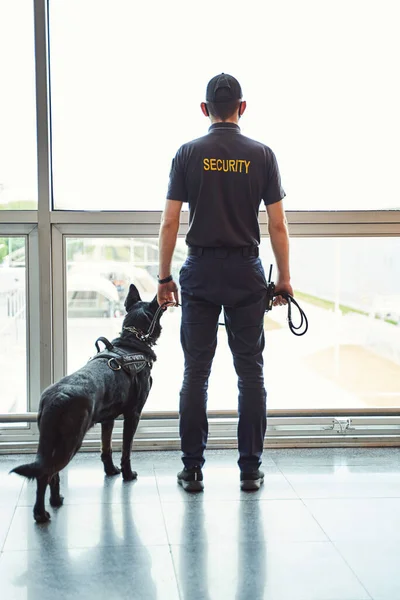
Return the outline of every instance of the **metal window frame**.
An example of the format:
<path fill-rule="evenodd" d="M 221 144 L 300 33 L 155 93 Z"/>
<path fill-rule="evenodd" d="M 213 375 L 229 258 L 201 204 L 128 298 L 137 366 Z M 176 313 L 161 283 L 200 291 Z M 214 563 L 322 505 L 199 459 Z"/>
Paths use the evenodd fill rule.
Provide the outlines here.
<path fill-rule="evenodd" d="M 27 235 L 27 276 L 28 402 L 29 412 L 37 412 L 40 391 L 65 373 L 66 357 L 66 322 L 65 299 L 66 295 L 65 238 L 70 236 L 107 237 L 137 236 L 141 238 L 158 236 L 162 211 L 64 211 L 52 209 L 51 137 L 48 22 L 48 0 L 33 0 L 35 41 L 38 184 L 38 209 L 34 211 L 0 211 L 0 235 Z M 379 411 L 374 415 L 344 409 L 333 416 L 321 413 L 317 416 L 301 410 L 282 416 L 272 410 L 269 418 L 266 445 L 302 445 L 395 445 L 399 443 L 398 431 L 400 418 L 385 411 Z M 362 211 L 287 211 L 287 218 L 291 237 L 381 237 L 400 236 L 400 211 L 392 210 Z M 141 421 L 134 444 L 139 448 L 163 448 L 178 447 L 178 426 L 176 414 L 161 413 L 145 416 Z M 0 451 L 31 451 L 37 443 L 38 434 L 36 424 L 32 421 L 26 429 L 1 429 L 1 421 L 11 421 L 11 416 L 0 415 Z M 210 447 L 236 446 L 236 416 L 210 415 Z M 99 434 L 95 427 L 85 438 L 84 448 L 97 447 Z M 183 211 L 178 235 L 185 236 L 188 224 L 188 213 Z M 260 212 L 261 237 L 268 237 L 265 212 Z M 346 425 L 346 418 L 350 418 L 356 429 L 338 433 L 335 428 L 343 429 Z M 121 427 L 116 427 L 117 446 Z"/>

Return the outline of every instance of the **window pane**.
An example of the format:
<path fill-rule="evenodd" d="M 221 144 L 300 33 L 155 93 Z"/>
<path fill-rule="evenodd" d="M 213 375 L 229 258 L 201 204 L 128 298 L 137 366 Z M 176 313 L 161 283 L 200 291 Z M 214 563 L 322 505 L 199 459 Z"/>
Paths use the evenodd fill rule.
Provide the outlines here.
<path fill-rule="evenodd" d="M 26 312 L 25 258 L 26 254 L 25 237 L 0 237 L 0 337 L 1 341 L 0 350 L 0 409 L 0 413 L 23 412 L 27 411 L 27 357 L 26 334 L 27 329 Z"/>
<path fill-rule="evenodd" d="M 400 405 L 400 293 L 399 238 L 296 239 L 291 244 L 293 281 L 297 297 L 309 320 L 309 330 L 304 337 L 296 337 L 290 333 L 286 321 L 287 309 L 277 306 L 265 316 L 266 348 L 264 353 L 266 386 L 268 391 L 268 407 L 277 409 L 390 407 Z M 155 296 L 158 258 L 156 239 L 117 239 L 69 238 L 67 242 L 69 311 L 68 326 L 68 373 L 80 367 L 96 352 L 94 342 L 100 336 L 115 338 L 121 329 L 124 301 L 130 282 L 136 283 L 144 300 Z M 153 386 L 145 410 L 178 411 L 179 392 L 182 381 L 183 361 L 179 335 L 180 308 L 172 308 L 162 318 L 162 334 L 155 348 L 157 360 L 153 368 Z M 237 383 L 221 314 L 217 350 L 209 385 L 209 409 L 235 410 L 237 406 Z M 180 239 L 175 253 L 174 272 L 176 279 L 186 253 L 184 241 Z M 267 273 L 272 254 L 268 240 L 263 240 L 261 247 L 263 263 Z M 299 322 L 297 312 L 293 307 L 293 323 Z"/>
<path fill-rule="evenodd" d="M 0 0 L 0 78 L 1 84 L 0 105 L 0 210 L 37 209 L 36 109 L 35 88 L 34 40 L 33 7 L 33 0 L 24 0 L 17 2 Z"/>
<path fill-rule="evenodd" d="M 400 156 L 400 89 L 397 76 L 400 45 L 397 2 L 346 0 L 270 2 L 255 0 L 248 11 L 236 0 L 222 0 L 213 4 L 212 13 L 184 0 L 145 2 L 90 0 L 50 1 L 50 15 L 55 207 L 60 209 L 147 210 L 163 208 L 171 160 L 180 144 L 207 133 L 208 123 L 199 110 L 208 80 L 221 70 L 239 78 L 248 107 L 241 121 L 242 132 L 269 145 L 277 155 L 287 196 L 286 207 L 291 210 L 331 210 L 399 209 L 400 183 L 397 173 Z M 239 48 L 232 52 L 233 39 Z"/>

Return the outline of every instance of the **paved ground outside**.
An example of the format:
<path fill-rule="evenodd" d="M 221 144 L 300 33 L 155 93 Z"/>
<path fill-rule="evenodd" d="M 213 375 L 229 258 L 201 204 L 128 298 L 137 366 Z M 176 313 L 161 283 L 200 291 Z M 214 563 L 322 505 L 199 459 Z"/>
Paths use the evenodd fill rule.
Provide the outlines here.
<path fill-rule="evenodd" d="M 391 407 L 400 405 L 400 364 L 396 339 L 400 340 L 399 328 L 361 315 L 341 315 L 304 303 L 303 307 L 309 319 L 309 330 L 304 337 L 296 337 L 290 333 L 286 321 L 286 308 L 275 308 L 265 317 L 266 345 L 264 356 L 269 408 L 358 408 L 366 406 Z M 183 368 L 183 358 L 179 339 L 180 309 L 168 309 L 162 320 L 163 333 L 155 349 L 158 359 L 153 368 L 154 385 L 145 408 L 150 411 L 177 411 Z M 0 353 L 0 412 L 17 412 L 26 410 L 26 365 L 25 320 L 15 320 L 4 331 Z M 82 318 L 68 319 L 68 372 L 72 372 L 84 364 L 96 352 L 94 342 L 100 335 L 112 339 L 121 331 L 122 318 Z M 219 328 L 218 345 L 209 386 L 209 408 L 235 410 L 237 406 L 237 383 L 223 323 Z M 296 324 L 297 313 L 292 316 Z"/>

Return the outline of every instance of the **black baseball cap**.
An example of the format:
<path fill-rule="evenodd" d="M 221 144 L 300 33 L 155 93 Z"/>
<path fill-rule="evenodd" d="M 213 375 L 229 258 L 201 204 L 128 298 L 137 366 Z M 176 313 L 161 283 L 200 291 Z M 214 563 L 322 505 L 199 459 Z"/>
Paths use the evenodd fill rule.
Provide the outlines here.
<path fill-rule="evenodd" d="M 206 102 L 227 102 L 235 100 L 240 100 L 242 97 L 242 91 L 239 82 L 232 76 L 228 74 L 222 73 L 217 75 L 210 80 L 207 86 L 206 95 Z"/>

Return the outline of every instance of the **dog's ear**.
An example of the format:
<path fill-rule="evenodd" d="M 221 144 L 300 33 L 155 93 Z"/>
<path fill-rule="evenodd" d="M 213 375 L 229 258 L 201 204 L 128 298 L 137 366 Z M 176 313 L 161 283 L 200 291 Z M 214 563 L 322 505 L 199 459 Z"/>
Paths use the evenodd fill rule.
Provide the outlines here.
<path fill-rule="evenodd" d="M 141 301 L 140 295 L 138 290 L 134 284 L 130 284 L 129 291 L 127 296 L 125 300 L 125 304 L 124 305 L 127 312 L 131 309 L 133 305 L 139 301 Z"/>

